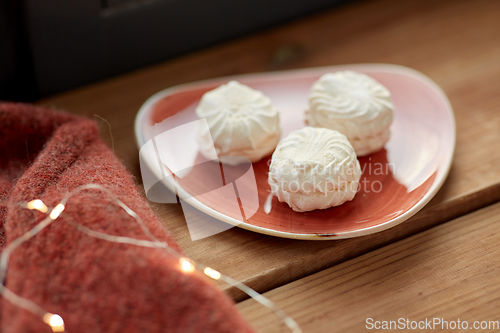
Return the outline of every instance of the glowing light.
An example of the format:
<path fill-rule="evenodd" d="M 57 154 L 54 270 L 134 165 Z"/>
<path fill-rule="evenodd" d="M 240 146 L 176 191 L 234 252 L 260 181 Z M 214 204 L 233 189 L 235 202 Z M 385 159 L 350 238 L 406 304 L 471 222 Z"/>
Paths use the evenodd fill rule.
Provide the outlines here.
<path fill-rule="evenodd" d="M 64 332 L 65 330 L 65 325 L 63 320 L 62 317 L 56 314 L 47 313 L 44 317 L 43 319 L 45 323 L 49 325 L 52 329 L 53 332 Z"/>
<path fill-rule="evenodd" d="M 58 204 L 52 211 L 50 214 L 50 218 L 52 218 L 54 220 L 59 217 L 60 213 L 61 214 L 63 210 L 64 212 L 65 206 L 62 204 Z"/>
<path fill-rule="evenodd" d="M 208 267 L 207 266 L 204 270 L 204 273 L 208 276 L 215 280 L 216 280 L 220 279 L 221 275 L 219 272 Z"/>
<path fill-rule="evenodd" d="M 29 209 L 35 209 L 40 211 L 43 213 L 47 212 L 47 206 L 39 199 L 38 199 L 28 202 L 27 207 Z"/>
<path fill-rule="evenodd" d="M 44 205 L 42 201 L 38 199 L 36 200 L 34 200 L 33 203 L 33 207 L 36 209 L 41 209 Z"/>
<path fill-rule="evenodd" d="M 190 273 L 194 271 L 195 270 L 195 266 L 187 259 L 186 258 L 182 258 L 178 261 L 180 262 L 182 271 L 187 272 L 185 273 Z"/>

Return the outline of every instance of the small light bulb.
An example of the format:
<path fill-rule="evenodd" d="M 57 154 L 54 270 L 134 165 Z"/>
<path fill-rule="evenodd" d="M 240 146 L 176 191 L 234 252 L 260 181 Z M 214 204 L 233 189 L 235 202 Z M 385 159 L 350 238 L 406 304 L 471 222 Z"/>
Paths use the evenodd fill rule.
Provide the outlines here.
<path fill-rule="evenodd" d="M 53 220 L 57 219 L 62 212 L 63 210 L 64 212 L 65 206 L 63 204 L 59 204 L 51 211 L 50 215 L 50 219 L 51 217 Z"/>
<path fill-rule="evenodd" d="M 194 271 L 195 269 L 194 265 L 188 260 L 189 259 L 184 258 L 179 259 L 179 260 L 181 267 L 182 271 L 187 272 L 185 273 L 190 273 Z"/>
<path fill-rule="evenodd" d="M 210 275 L 210 277 L 214 279 L 215 280 L 216 280 L 220 279 L 221 275 L 219 272 L 214 270 Z"/>
<path fill-rule="evenodd" d="M 220 279 L 221 275 L 218 271 L 214 270 L 209 267 L 207 267 L 204 269 L 204 273 L 208 276 L 215 280 L 216 280 Z"/>
<path fill-rule="evenodd" d="M 33 201 L 33 207 L 38 210 L 42 209 L 42 208 L 44 205 L 42 201 L 38 199 Z"/>
<path fill-rule="evenodd" d="M 64 332 L 65 330 L 65 325 L 63 320 L 62 317 L 56 314 L 47 313 L 44 317 L 43 319 L 45 323 L 49 325 L 52 329 L 53 332 Z"/>
<path fill-rule="evenodd" d="M 47 207 L 40 199 L 36 199 L 29 202 L 28 201 L 27 208 L 31 210 L 35 209 L 38 210 L 43 213 L 47 212 Z"/>

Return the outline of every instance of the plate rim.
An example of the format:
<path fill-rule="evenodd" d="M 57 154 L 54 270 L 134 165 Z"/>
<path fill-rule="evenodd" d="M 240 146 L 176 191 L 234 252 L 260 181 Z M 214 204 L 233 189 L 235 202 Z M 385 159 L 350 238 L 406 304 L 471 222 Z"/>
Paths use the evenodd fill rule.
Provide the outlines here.
<path fill-rule="evenodd" d="M 155 102 L 177 91 L 190 87 L 244 78 L 246 79 L 282 76 L 296 76 L 302 74 L 309 76 L 315 72 L 322 73 L 326 71 L 338 71 L 344 69 L 354 70 L 358 68 L 366 73 L 380 71 L 405 75 L 419 80 L 431 87 L 445 103 L 447 112 L 452 126 L 451 137 L 451 148 L 444 153 L 445 169 L 440 178 L 436 179 L 421 199 L 407 211 L 399 216 L 374 226 L 332 234 L 328 233 L 323 234 L 319 233 L 310 234 L 304 233 L 294 233 L 270 229 L 253 225 L 246 222 L 242 222 L 221 213 L 214 209 L 207 206 L 189 195 L 181 186 L 176 186 L 175 181 L 170 183 L 166 177 L 160 181 L 181 199 L 200 211 L 228 224 L 244 229 L 266 235 L 284 238 L 303 240 L 332 240 L 359 237 L 383 231 L 393 227 L 409 219 L 418 212 L 435 196 L 446 180 L 451 169 L 456 143 L 456 121 L 451 103 L 441 87 L 426 75 L 414 69 L 401 65 L 378 63 L 367 63 L 365 64 L 348 64 L 305 68 L 288 70 L 253 73 L 220 77 L 181 84 L 164 89 L 152 95 L 142 104 L 136 116 L 134 124 L 134 132 L 137 145 L 139 149 L 146 143 L 141 129 L 144 119 Z"/>

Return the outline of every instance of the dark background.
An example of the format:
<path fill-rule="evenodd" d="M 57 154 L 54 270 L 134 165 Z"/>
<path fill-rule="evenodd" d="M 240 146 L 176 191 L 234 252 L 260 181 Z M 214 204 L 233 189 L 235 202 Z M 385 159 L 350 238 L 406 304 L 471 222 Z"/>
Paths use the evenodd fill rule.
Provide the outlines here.
<path fill-rule="evenodd" d="M 1 0 L 0 6 L 0 99 L 8 100 L 31 101 L 157 62 L 225 40 L 264 28 L 344 2 L 342 0 L 133 0 Z"/>

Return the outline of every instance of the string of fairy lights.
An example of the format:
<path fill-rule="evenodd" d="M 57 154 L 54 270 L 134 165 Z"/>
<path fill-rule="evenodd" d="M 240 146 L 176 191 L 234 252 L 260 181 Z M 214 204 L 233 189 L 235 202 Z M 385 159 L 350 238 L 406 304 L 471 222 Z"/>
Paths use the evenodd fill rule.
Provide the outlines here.
<path fill-rule="evenodd" d="M 18 204 L 20 207 L 32 210 L 37 210 L 46 215 L 43 220 L 30 230 L 7 245 L 2 252 L 0 258 L 0 294 L 11 303 L 36 315 L 55 332 L 67 332 L 63 318 L 57 314 L 49 312 L 33 302 L 16 294 L 5 286 L 5 280 L 10 256 L 15 249 L 35 236 L 41 231 L 59 218 L 63 213 L 70 199 L 83 190 L 98 190 L 105 193 L 119 206 L 138 223 L 144 233 L 150 240 L 144 240 L 121 236 L 115 236 L 93 230 L 88 228 L 74 220 L 70 215 L 64 215 L 64 221 L 79 231 L 89 236 L 111 242 L 164 250 L 176 258 L 179 264 L 178 269 L 185 274 L 190 274 L 198 271 L 214 280 L 220 280 L 240 290 L 259 303 L 272 311 L 294 333 L 302 333 L 298 324 L 272 301 L 241 282 L 223 274 L 216 270 L 194 261 L 177 252 L 165 242 L 159 240 L 151 233 L 138 214 L 131 209 L 106 188 L 96 184 L 87 184 L 79 187 L 69 193 L 53 208 L 48 208 L 42 200 L 38 199 Z"/>

